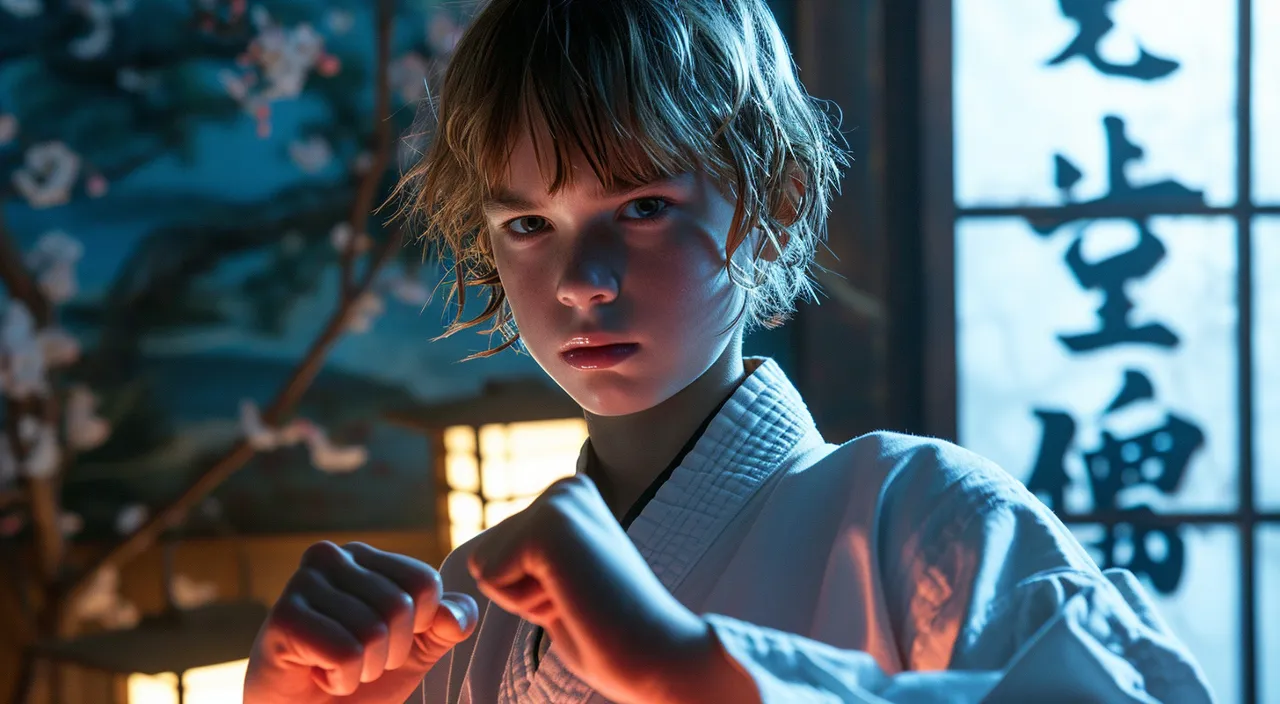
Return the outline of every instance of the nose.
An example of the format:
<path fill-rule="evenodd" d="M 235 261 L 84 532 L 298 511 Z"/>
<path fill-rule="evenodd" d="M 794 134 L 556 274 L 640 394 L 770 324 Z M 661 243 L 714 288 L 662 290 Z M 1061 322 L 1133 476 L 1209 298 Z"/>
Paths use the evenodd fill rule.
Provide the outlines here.
<path fill-rule="evenodd" d="M 577 256 L 566 269 L 560 281 L 557 292 L 558 298 L 562 304 L 568 307 L 586 310 L 593 306 L 608 304 L 616 300 L 619 292 L 619 277 L 617 272 L 599 257 L 588 256 Z"/>

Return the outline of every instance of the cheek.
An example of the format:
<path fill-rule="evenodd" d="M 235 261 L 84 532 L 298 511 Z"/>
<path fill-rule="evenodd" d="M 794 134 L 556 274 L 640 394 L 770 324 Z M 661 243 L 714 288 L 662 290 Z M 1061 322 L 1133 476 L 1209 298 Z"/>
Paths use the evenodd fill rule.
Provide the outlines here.
<path fill-rule="evenodd" d="M 520 322 L 532 323 L 540 316 L 539 309 L 554 301 L 554 292 L 548 288 L 549 283 L 545 280 L 548 268 L 511 253 L 495 250 L 494 259 L 505 296 L 523 336 L 526 332 Z M 536 332 L 536 328 L 531 328 L 530 332 Z"/>
<path fill-rule="evenodd" d="M 655 261 L 651 269 L 653 280 L 644 286 L 645 290 L 659 292 L 654 297 L 671 321 L 683 328 L 706 329 L 710 335 L 713 331 L 710 326 L 732 315 L 740 296 L 737 287 L 733 285 L 724 266 L 723 254 L 690 248 L 681 248 L 670 255 Z"/>

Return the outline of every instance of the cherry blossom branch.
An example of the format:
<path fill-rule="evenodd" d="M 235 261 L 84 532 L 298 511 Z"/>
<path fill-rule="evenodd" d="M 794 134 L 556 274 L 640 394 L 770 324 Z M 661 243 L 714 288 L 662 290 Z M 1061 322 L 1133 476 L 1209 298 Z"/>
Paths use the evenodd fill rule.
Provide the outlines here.
<path fill-rule="evenodd" d="M 56 489 L 57 484 L 53 476 L 28 476 L 24 477 L 27 505 L 31 518 L 40 574 L 49 583 L 56 578 L 64 549 L 64 541 L 58 522 L 61 509 Z M 16 245 L 11 238 L 0 212 L 0 277 L 12 298 L 26 307 L 35 320 L 37 327 L 44 327 L 52 321 L 52 307 L 50 301 L 40 290 L 34 278 L 28 270 Z M 7 394 L 5 398 L 6 423 L 5 430 L 15 464 L 20 465 L 24 463 L 31 448 L 21 429 L 25 418 L 32 417 L 47 419 L 49 415 L 57 411 L 47 393 L 28 398 L 19 399 Z"/>
<path fill-rule="evenodd" d="M 166 529 L 180 524 L 194 507 L 213 490 L 246 464 L 257 453 L 247 438 L 238 442 L 210 466 L 174 500 L 159 510 L 132 534 L 114 546 L 71 584 L 66 592 L 67 600 L 73 602 L 99 571 L 119 567 L 138 556 L 157 540 Z M 401 232 L 398 226 L 392 228 L 373 254 L 363 278 L 349 295 L 343 298 L 319 335 L 262 415 L 263 423 L 275 424 L 295 407 L 322 367 L 329 351 L 348 328 L 351 316 L 361 298 L 370 291 L 380 270 L 391 258 L 401 243 Z"/>
<path fill-rule="evenodd" d="M 393 26 L 394 0 L 379 0 L 377 8 L 377 60 L 375 74 L 374 134 L 371 146 L 372 161 L 360 176 L 349 219 L 351 234 L 342 250 L 340 286 L 344 298 L 350 297 L 354 279 L 354 262 L 368 227 L 368 221 L 373 210 L 373 199 L 389 165 L 392 144 L 390 114 L 390 83 L 389 76 L 391 41 Z"/>
<path fill-rule="evenodd" d="M 52 321 L 52 307 L 38 287 L 34 278 L 25 266 L 20 252 L 9 235 L 2 211 L 0 208 L 0 279 L 6 287 L 11 297 L 22 302 L 35 318 L 37 326 L 43 327 Z"/>

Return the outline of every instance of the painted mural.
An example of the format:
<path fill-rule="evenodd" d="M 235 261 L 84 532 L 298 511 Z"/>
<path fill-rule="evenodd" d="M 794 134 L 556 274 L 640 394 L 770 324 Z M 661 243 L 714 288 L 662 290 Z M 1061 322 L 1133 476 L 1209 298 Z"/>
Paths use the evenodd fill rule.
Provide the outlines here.
<path fill-rule="evenodd" d="M 353 216 L 362 196 L 374 205 L 386 199 L 397 174 L 417 152 L 405 135 L 472 9 L 468 3 L 396 0 L 380 18 L 377 2 L 199 0 L 0 0 L 0 270 L 8 271 L 2 337 L 8 417 L 18 419 L 14 398 L 48 383 L 64 399 L 65 423 L 28 423 L 0 455 L 0 532 L 12 536 L 29 529 L 19 496 L 24 477 L 45 472 L 61 490 L 60 529 L 70 538 L 118 539 L 143 523 L 247 435 L 259 452 L 190 513 L 190 529 L 261 533 L 433 526 L 430 449 L 422 435 L 381 422 L 384 410 L 475 395 L 490 378 L 544 377 L 529 356 L 511 353 L 459 365 L 460 358 L 487 347 L 488 338 L 465 333 L 432 343 L 448 316 L 440 264 L 412 244 L 379 261 L 382 219 Z M 256 416 L 282 388 L 338 310 L 375 266 L 367 290 L 351 301 L 319 374 L 281 427 L 265 427 Z M 23 293 L 21 268 L 47 307 L 42 314 Z M 767 333 L 753 345 L 780 354 L 781 333 Z M 45 436 L 62 438 L 51 464 Z M 41 367 L 24 382 L 22 359 Z M 386 104 L 380 104 L 376 87 L 386 81 Z"/>

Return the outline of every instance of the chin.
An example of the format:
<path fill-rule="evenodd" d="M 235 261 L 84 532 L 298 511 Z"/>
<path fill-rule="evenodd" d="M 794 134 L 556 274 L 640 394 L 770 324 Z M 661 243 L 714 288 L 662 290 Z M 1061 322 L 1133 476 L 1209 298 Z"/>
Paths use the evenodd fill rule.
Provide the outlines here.
<path fill-rule="evenodd" d="M 564 373 L 568 378 L 556 378 L 557 383 L 588 413 L 600 417 L 623 416 L 641 412 L 652 408 L 673 395 L 654 388 L 651 384 L 607 371 L 597 371 L 585 372 L 568 368 Z M 572 378 L 576 376 L 587 378 Z"/>

